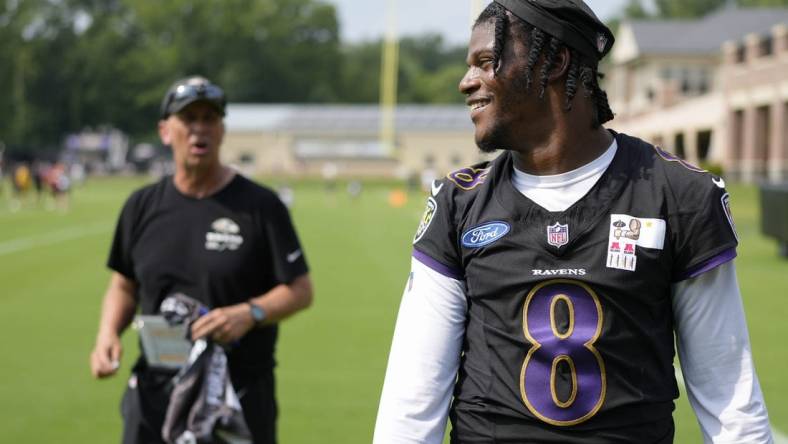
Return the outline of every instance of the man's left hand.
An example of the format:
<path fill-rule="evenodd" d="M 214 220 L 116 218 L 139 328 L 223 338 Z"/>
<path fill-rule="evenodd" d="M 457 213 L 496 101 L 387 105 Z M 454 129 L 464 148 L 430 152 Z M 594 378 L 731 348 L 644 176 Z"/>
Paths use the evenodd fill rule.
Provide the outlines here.
<path fill-rule="evenodd" d="M 244 303 L 230 306 L 213 309 L 205 315 L 196 320 L 191 326 L 192 339 L 195 340 L 205 337 L 209 337 L 216 342 L 222 344 L 229 344 L 238 340 L 254 327 L 254 322 L 248 304 Z"/>

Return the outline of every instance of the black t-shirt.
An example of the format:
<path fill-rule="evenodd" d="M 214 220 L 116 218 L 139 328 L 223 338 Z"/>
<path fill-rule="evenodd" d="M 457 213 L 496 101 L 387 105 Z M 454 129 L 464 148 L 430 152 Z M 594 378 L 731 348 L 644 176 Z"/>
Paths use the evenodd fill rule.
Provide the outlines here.
<path fill-rule="evenodd" d="M 733 258 L 737 243 L 728 206 L 728 197 L 719 178 L 697 169 L 640 140 L 617 133 L 618 150 L 609 168 L 584 197 L 563 212 L 549 212 L 524 196 L 512 184 L 512 156 L 507 151 L 493 161 L 451 173 L 436 185 L 414 242 L 414 256 L 438 272 L 465 281 L 468 308 L 465 338 L 451 412 L 453 442 L 542 443 L 671 442 L 673 401 L 678 395 L 673 365 L 674 352 L 671 285 Z"/>
<path fill-rule="evenodd" d="M 290 282 L 307 272 L 307 264 L 287 210 L 275 193 L 238 174 L 223 189 L 209 197 L 198 199 L 184 195 L 176 189 L 171 176 L 134 192 L 125 203 L 118 222 L 108 262 L 110 268 L 135 281 L 139 287 L 136 296 L 143 314 L 156 314 L 164 297 L 179 292 L 195 298 L 211 308 L 237 304 L 265 293 L 277 285 Z M 271 369 L 274 365 L 273 355 L 278 327 L 274 324 L 251 330 L 228 354 L 233 374 L 253 374 L 262 369 Z"/>

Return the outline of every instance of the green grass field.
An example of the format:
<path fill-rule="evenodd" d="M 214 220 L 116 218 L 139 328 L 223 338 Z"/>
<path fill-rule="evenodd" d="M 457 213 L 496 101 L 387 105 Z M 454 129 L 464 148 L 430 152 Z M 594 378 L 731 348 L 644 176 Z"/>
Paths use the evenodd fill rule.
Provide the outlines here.
<path fill-rule="evenodd" d="M 95 179 L 74 193 L 71 211 L 65 214 L 31 206 L 10 214 L 5 198 L 0 198 L 0 333 L 3 355 L 0 367 L 0 424 L 4 443 L 117 443 L 121 425 L 118 404 L 137 347 L 134 333 L 125 335 L 126 355 L 118 377 L 104 381 L 90 379 L 87 358 L 93 344 L 100 302 L 109 274 L 104 265 L 115 219 L 121 203 L 132 189 L 146 182 L 142 179 Z M 407 206 L 395 210 L 387 205 L 388 185 L 368 185 L 359 201 L 351 201 L 342 193 L 328 197 L 318 184 L 296 184 L 296 199 L 292 212 L 308 257 L 316 290 L 315 306 L 283 324 L 279 341 L 277 378 L 280 407 L 280 441 L 285 444 L 318 443 L 370 443 L 396 311 L 409 267 L 410 241 L 423 207 L 423 196 L 411 193 Z M 731 190 L 741 245 L 737 264 L 747 312 L 756 362 L 773 425 L 784 433 L 788 433 L 788 381 L 784 376 L 788 363 L 788 350 L 783 339 L 788 335 L 788 261 L 777 258 L 775 243 L 759 235 L 757 189 L 734 185 Z M 683 396 L 676 409 L 677 443 L 701 443 L 696 422 Z"/>

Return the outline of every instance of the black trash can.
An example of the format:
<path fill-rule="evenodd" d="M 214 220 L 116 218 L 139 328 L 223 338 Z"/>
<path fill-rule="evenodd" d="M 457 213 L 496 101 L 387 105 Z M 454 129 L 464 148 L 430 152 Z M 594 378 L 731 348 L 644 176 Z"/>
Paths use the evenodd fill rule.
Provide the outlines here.
<path fill-rule="evenodd" d="M 778 242 L 780 254 L 783 258 L 788 258 L 788 183 L 782 183 L 778 184 L 762 184 L 760 187 L 761 209 L 761 230 L 764 235 L 775 238 Z"/>

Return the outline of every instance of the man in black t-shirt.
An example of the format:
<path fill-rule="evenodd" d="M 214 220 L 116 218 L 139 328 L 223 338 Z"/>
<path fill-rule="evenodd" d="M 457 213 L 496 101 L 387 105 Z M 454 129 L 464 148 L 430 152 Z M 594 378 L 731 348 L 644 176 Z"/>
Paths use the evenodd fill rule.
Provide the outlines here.
<path fill-rule="evenodd" d="M 252 182 L 219 162 L 219 151 L 224 133 L 225 95 L 220 88 L 204 78 L 196 76 L 177 81 L 168 91 L 162 103 L 159 131 L 162 142 L 172 147 L 175 166 L 175 174 L 134 192 L 125 203 L 117 225 L 108 263 L 113 272 L 104 299 L 97 340 L 91 356 L 91 371 L 98 379 L 116 374 L 121 356 L 120 336 L 138 310 L 145 315 L 158 313 L 161 302 L 169 295 L 180 293 L 195 299 L 211 309 L 191 325 L 192 339 L 207 338 L 226 346 L 230 375 L 255 444 L 276 443 L 275 427 L 276 409 L 273 374 L 277 322 L 311 304 L 312 288 L 304 255 L 286 208 L 273 191 Z M 124 420 L 123 443 L 162 443 L 161 433 L 173 372 L 154 368 L 141 356 L 134 367 L 122 405 Z"/>
<path fill-rule="evenodd" d="M 613 35 L 581 0 L 494 0 L 479 17 L 473 29 L 467 56 L 468 71 L 458 86 L 467 97 L 477 145 L 484 151 L 505 150 L 497 159 L 459 170 L 433 183 L 426 210 L 414 238 L 412 268 L 398 316 L 374 436 L 374 444 L 441 444 L 448 416 L 452 421 L 451 443 L 672 444 L 674 400 L 679 393 L 673 366 L 675 337 L 688 393 L 706 442 L 771 443 L 768 416 L 755 372 L 733 262 L 738 244 L 724 181 L 643 141 L 602 127 L 614 116 L 597 81 L 597 64 L 613 45 Z"/>

